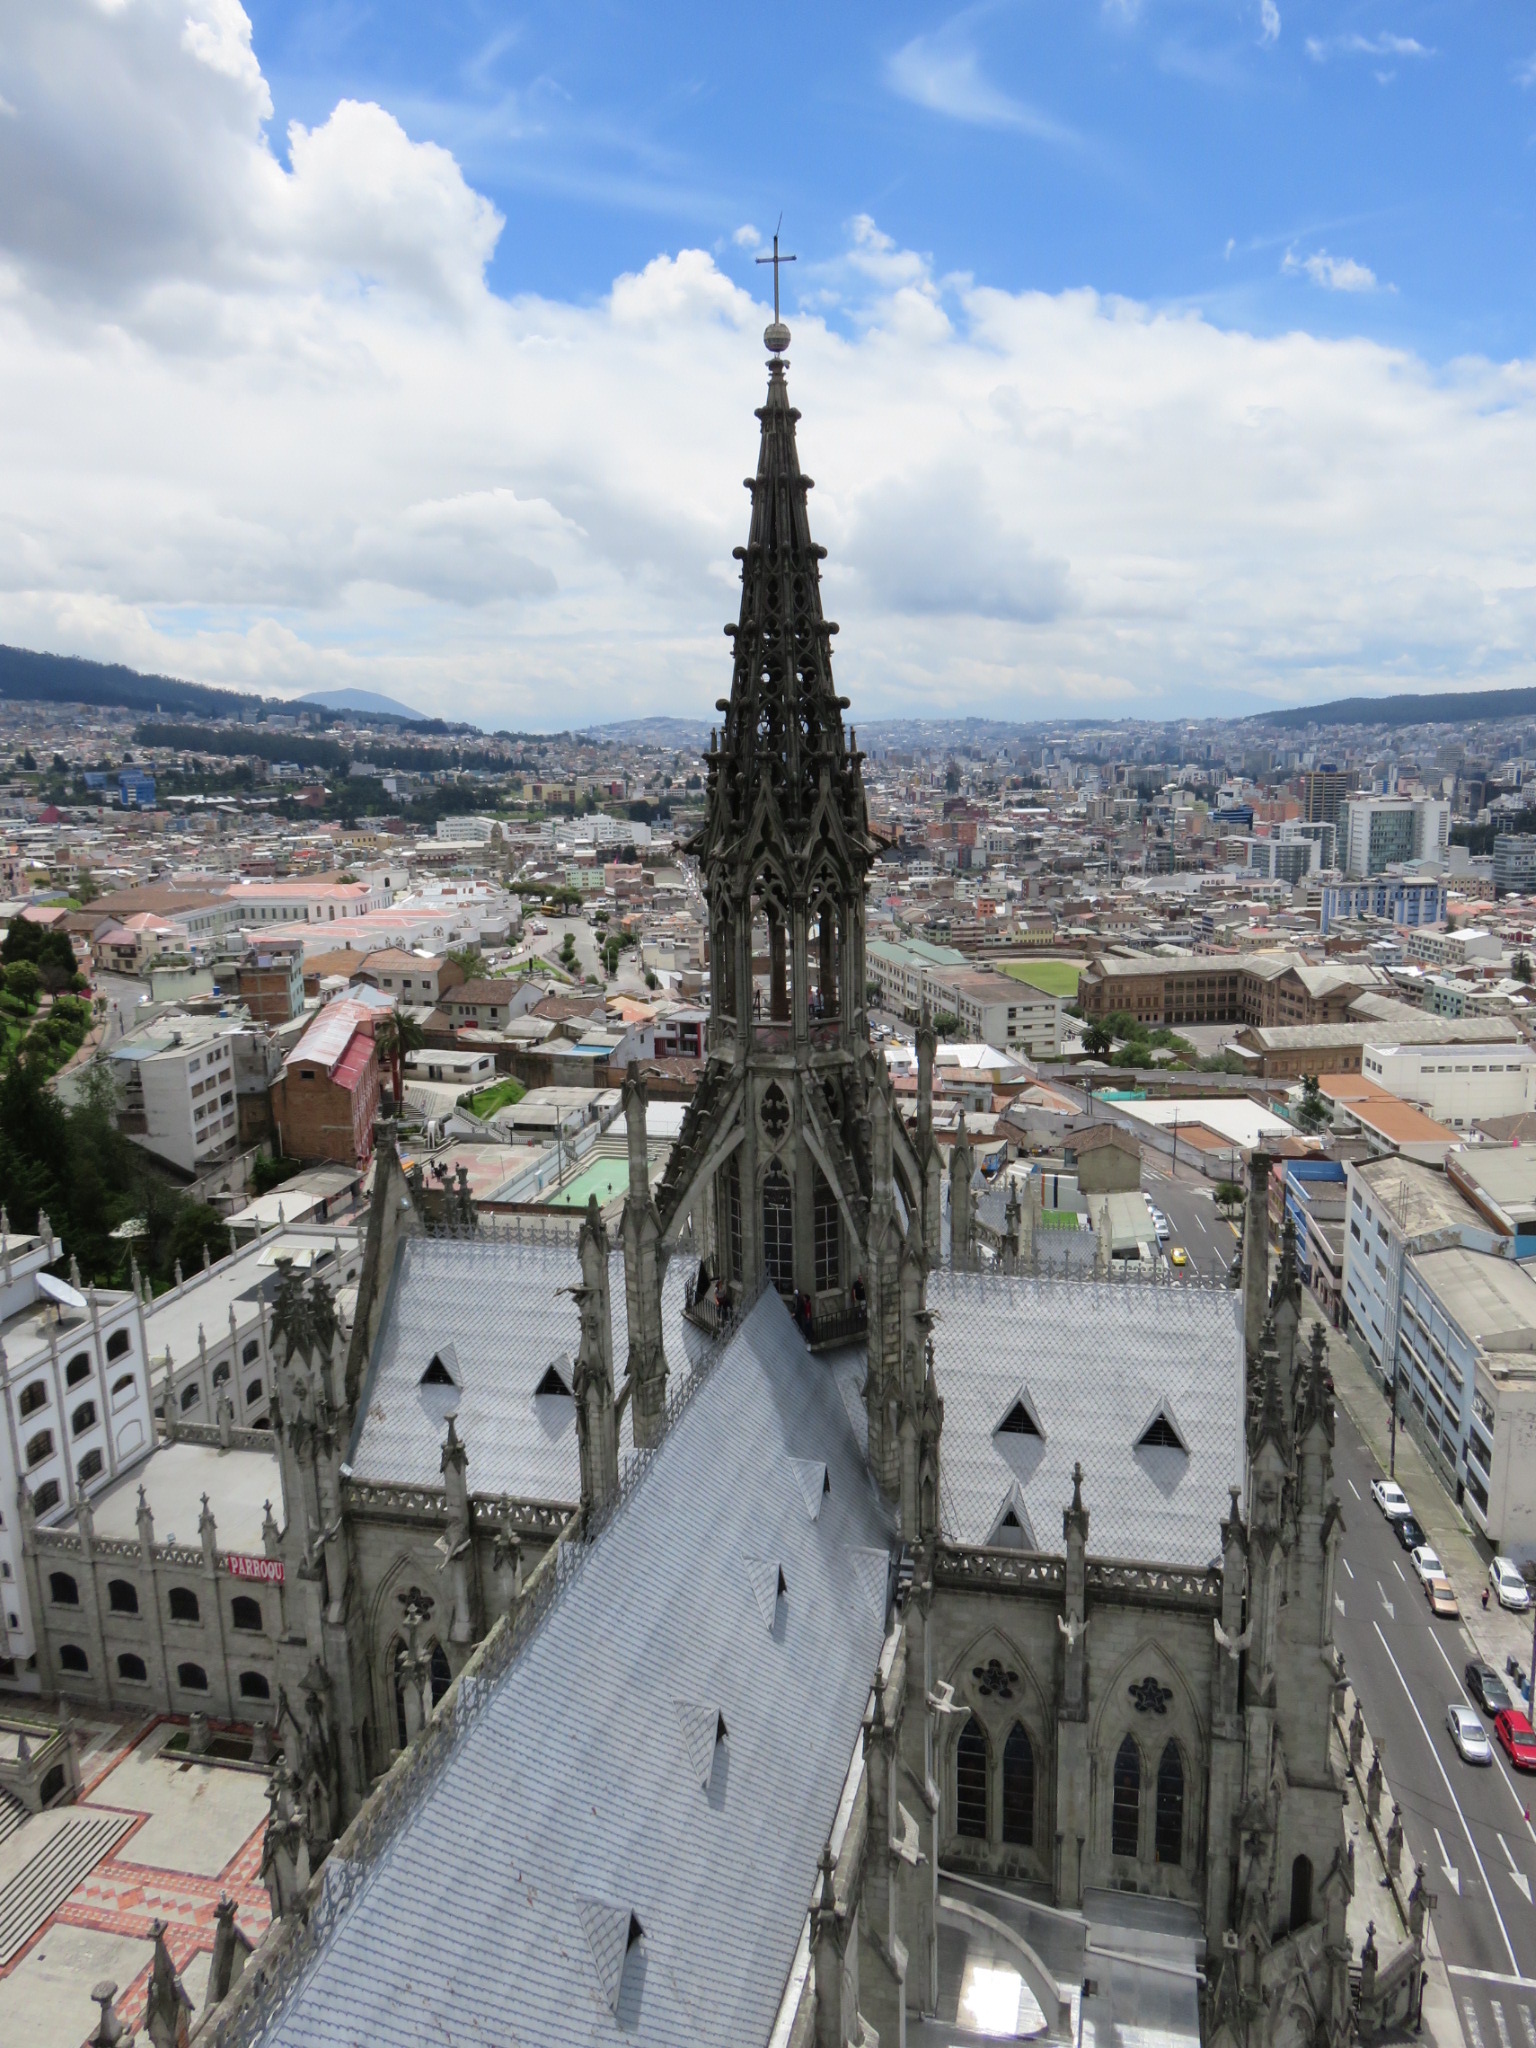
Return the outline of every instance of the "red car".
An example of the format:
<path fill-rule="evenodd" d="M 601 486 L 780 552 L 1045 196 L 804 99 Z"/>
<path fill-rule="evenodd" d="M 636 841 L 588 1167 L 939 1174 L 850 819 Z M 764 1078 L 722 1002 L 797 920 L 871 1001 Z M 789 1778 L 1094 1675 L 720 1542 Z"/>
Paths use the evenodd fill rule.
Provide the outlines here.
<path fill-rule="evenodd" d="M 1507 1709 L 1496 1716 L 1494 1724 L 1495 1736 L 1517 1770 L 1536 1771 L 1536 1732 L 1525 1714 L 1513 1709 Z"/>

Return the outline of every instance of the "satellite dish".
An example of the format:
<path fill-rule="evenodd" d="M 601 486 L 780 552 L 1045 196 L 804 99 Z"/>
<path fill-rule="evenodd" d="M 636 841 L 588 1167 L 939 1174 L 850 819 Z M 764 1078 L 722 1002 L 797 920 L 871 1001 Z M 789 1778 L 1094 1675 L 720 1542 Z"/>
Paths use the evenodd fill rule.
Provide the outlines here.
<path fill-rule="evenodd" d="M 89 1305 L 84 1295 L 67 1283 L 45 1273 L 40 1273 L 36 1276 L 39 1290 L 45 1297 L 59 1306 L 81 1311 L 87 1310 Z"/>

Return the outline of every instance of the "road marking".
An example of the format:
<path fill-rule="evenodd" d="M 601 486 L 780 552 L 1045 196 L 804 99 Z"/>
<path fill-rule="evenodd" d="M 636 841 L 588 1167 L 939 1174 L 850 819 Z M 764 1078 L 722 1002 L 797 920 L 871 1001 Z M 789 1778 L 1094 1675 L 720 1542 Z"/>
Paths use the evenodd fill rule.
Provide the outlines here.
<path fill-rule="evenodd" d="M 1488 1982 L 1510 1987 L 1536 1990 L 1536 1978 L 1499 1973 L 1451 1963 L 1446 1965 L 1449 1974 L 1472 1980 Z"/>
<path fill-rule="evenodd" d="M 1407 1577 L 1399 1561 L 1393 1559 L 1393 1565 L 1399 1576 L 1406 1585 Z"/>
<path fill-rule="evenodd" d="M 1439 1847 L 1442 1866 L 1445 1876 L 1458 1896 L 1460 1895 L 1460 1882 L 1458 1869 L 1451 1864 L 1449 1854 L 1439 1829 L 1435 1827 L 1434 1832 Z"/>
<path fill-rule="evenodd" d="M 1355 1577 L 1352 1568 L 1349 1564 L 1347 1558 L 1341 1558 L 1341 1562 L 1352 1581 Z"/>
<path fill-rule="evenodd" d="M 1392 1602 L 1388 1598 L 1379 1579 L 1377 1581 L 1378 1590 L 1382 1603 L 1391 1619 L 1395 1620 L 1395 1610 Z"/>
<path fill-rule="evenodd" d="M 1509 1866 L 1509 1875 L 1530 1904 L 1532 1899 L 1531 1881 L 1518 1866 L 1504 1836 L 1500 1833 L 1497 1838 L 1504 1853 Z"/>
<path fill-rule="evenodd" d="M 1533 2019 L 1531 2008 L 1527 2005 L 1522 2004 L 1519 2009 L 1521 2020 L 1527 2043 L 1527 2048 L 1536 2048 L 1536 2019 Z"/>
<path fill-rule="evenodd" d="M 1536 1825 L 1526 1818 L 1526 1803 L 1508 1773 L 1503 1758 L 1494 1744 L 1494 1766 L 1521 1815 L 1521 1820 L 1532 1840 L 1536 1843 Z M 1428 1633 L 1456 1683 L 1464 1689 L 1464 1681 L 1457 1672 L 1436 1633 L 1431 1629 Z M 1536 2048 L 1534 2041 L 1531 2048 Z"/>
<path fill-rule="evenodd" d="M 1378 1622 L 1372 1624 L 1403 1690 L 1404 1695 L 1425 1739 L 1426 1745 L 1445 1786 L 1459 1820 L 1485 1890 L 1514 1972 L 1518 1975 L 1518 1961 L 1468 1822 L 1436 1746 L 1394 1654 Z"/>
<path fill-rule="evenodd" d="M 1346 1483 L 1349 1485 L 1357 1500 L 1363 1500 L 1363 1496 L 1353 1480 L 1346 1475 Z"/>
<path fill-rule="evenodd" d="M 1463 2012 L 1470 2048 L 1484 2048 L 1483 2039 L 1474 2003 L 1470 1998 L 1464 1998 L 1463 2003 Z"/>
<path fill-rule="evenodd" d="M 1345 1617 L 1346 1612 L 1344 1599 L 1335 1593 L 1334 1602 L 1337 1612 L 1341 1617 Z"/>
<path fill-rule="evenodd" d="M 1501 2003 L 1496 2000 L 1490 2000 L 1490 2005 L 1500 2037 L 1501 2048 L 1513 2048 Z"/>

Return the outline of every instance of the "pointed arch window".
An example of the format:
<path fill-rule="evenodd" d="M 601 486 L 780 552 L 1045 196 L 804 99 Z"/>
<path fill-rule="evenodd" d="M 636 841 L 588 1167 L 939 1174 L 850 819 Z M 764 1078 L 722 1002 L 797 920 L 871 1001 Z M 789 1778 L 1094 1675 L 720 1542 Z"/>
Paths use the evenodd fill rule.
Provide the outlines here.
<path fill-rule="evenodd" d="M 837 1200 L 830 1184 L 820 1169 L 816 1167 L 813 1193 L 814 1215 L 815 1283 L 818 1293 L 840 1288 L 840 1232 Z"/>
<path fill-rule="evenodd" d="M 1179 1865 L 1182 1860 L 1184 1823 L 1185 1775 L 1180 1749 L 1171 1739 L 1164 1748 L 1158 1769 L 1156 1787 L 1154 1842 L 1156 1862 L 1165 1865 Z"/>
<path fill-rule="evenodd" d="M 774 1161 L 764 1178 L 762 1196 L 764 1270 L 768 1280 L 781 1294 L 789 1295 L 794 1289 L 793 1230 L 793 1205 L 791 1185 L 781 1166 Z"/>
<path fill-rule="evenodd" d="M 1114 1856 L 1134 1858 L 1139 1855 L 1140 1837 L 1141 1764 L 1140 1753 L 1133 1736 L 1126 1735 L 1114 1760 L 1111 1829 L 1111 1851 Z"/>
<path fill-rule="evenodd" d="M 724 1238 L 727 1263 L 724 1278 L 740 1279 L 742 1272 L 742 1216 L 740 1162 L 738 1154 L 733 1151 L 722 1172 L 724 1203 Z"/>
<path fill-rule="evenodd" d="M 985 1841 L 988 1831 L 988 1753 L 986 1735 L 974 1715 L 969 1717 L 958 1741 L 956 1756 L 956 1832 L 962 1836 Z"/>
<path fill-rule="evenodd" d="M 1031 1742 L 1023 1725 L 1015 1721 L 1006 1741 L 1003 1754 L 1003 1839 L 1005 1843 L 1026 1847 L 1033 1846 L 1035 1794 L 1035 1768 Z"/>
<path fill-rule="evenodd" d="M 1292 1868 L 1290 1910 L 1290 1930 L 1294 1933 L 1306 1927 L 1312 1920 L 1312 1887 L 1313 1873 L 1310 1859 L 1303 1854 L 1294 1859 Z"/>

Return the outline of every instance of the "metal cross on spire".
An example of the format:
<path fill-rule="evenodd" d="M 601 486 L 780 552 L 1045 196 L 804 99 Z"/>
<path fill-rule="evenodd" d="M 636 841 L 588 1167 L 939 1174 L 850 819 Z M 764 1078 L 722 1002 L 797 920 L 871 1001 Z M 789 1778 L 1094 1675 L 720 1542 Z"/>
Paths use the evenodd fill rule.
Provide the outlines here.
<path fill-rule="evenodd" d="M 777 324 L 780 319 L 780 264 L 798 260 L 795 254 L 781 256 L 779 249 L 779 232 L 776 226 L 773 237 L 773 251 L 771 255 L 758 256 L 755 260 L 758 265 L 771 263 L 773 267 L 774 299 L 774 319 Z"/>

